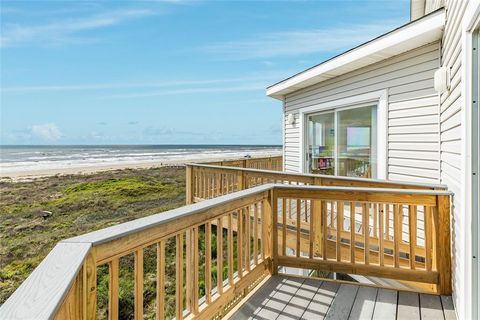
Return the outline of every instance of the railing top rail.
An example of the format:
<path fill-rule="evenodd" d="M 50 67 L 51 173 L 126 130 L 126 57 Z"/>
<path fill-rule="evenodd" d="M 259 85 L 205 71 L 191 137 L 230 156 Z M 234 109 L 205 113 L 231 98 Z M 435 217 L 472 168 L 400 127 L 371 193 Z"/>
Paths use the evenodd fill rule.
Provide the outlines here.
<path fill-rule="evenodd" d="M 270 186 L 276 189 L 293 190 L 300 190 L 323 191 L 335 191 L 356 193 L 357 192 L 380 193 L 402 194 L 419 195 L 429 195 L 434 196 L 439 195 L 448 196 L 453 195 L 453 192 L 446 190 L 434 190 L 412 189 L 377 188 L 355 187 L 331 186 L 300 185 L 273 184 L 266 184 L 263 186 Z"/>
<path fill-rule="evenodd" d="M 34 270 L 31 274 L 9 298 L 0 308 L 0 319 L 51 319 L 55 316 L 74 281 L 78 274 L 91 247 L 91 244 L 85 243 L 69 243 L 59 242 Z"/>
<path fill-rule="evenodd" d="M 199 213 L 204 212 L 219 205 L 227 203 L 270 190 L 273 185 L 267 184 L 229 194 L 182 207 L 131 221 L 71 238 L 64 240 L 64 242 L 86 243 L 90 243 L 95 246 L 100 244 L 118 239 L 140 231 L 168 223 L 178 219 L 186 217 Z"/>
<path fill-rule="evenodd" d="M 343 180 L 363 182 L 368 183 L 380 183 L 396 185 L 402 185 L 415 187 L 416 186 L 435 189 L 446 189 L 449 187 L 443 184 L 439 184 L 416 182 L 411 182 L 396 180 L 373 179 L 371 178 L 349 177 L 341 176 L 324 175 L 314 174 L 300 173 L 277 171 L 268 170 L 260 169 L 246 168 L 212 165 L 197 163 L 191 163 L 186 166 L 192 166 L 206 168 L 219 169 L 237 171 L 245 171 L 255 173 L 271 174 L 282 175 L 286 175 L 300 177 L 322 178 L 327 179 L 333 179 L 341 181 Z"/>

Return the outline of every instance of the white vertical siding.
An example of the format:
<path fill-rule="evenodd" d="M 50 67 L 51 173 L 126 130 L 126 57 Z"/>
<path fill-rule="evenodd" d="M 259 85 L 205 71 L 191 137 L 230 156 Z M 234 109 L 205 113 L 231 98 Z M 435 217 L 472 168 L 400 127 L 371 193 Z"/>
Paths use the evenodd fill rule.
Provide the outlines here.
<path fill-rule="evenodd" d="M 463 230 L 465 225 L 465 216 L 460 212 L 461 188 L 461 180 L 462 172 L 461 168 L 462 158 L 461 149 L 462 139 L 461 132 L 462 128 L 461 117 L 462 108 L 461 91 L 461 52 L 462 48 L 461 39 L 461 24 L 468 1 L 456 0 L 446 0 L 446 6 L 447 18 L 442 47 L 442 65 L 451 69 L 451 87 L 449 91 L 441 95 L 440 124 L 440 172 L 441 182 L 448 185 L 449 189 L 455 193 L 454 199 L 453 224 L 453 266 L 454 300 L 459 319 L 464 319 L 466 310 L 465 299 L 468 295 L 465 281 L 466 271 L 466 264 L 470 260 L 465 251 L 466 245 L 465 234 L 468 230 Z"/>
<path fill-rule="evenodd" d="M 284 122 L 285 134 L 285 171 L 299 172 L 301 167 L 299 144 L 300 140 L 299 123 L 299 109 L 305 107 L 380 90 L 388 89 L 388 151 L 387 158 L 388 178 L 412 181 L 431 182 L 439 182 L 439 145 L 439 128 L 438 124 L 439 100 L 433 88 L 433 73 L 439 67 L 440 59 L 439 43 L 437 42 L 391 58 L 375 64 L 298 91 L 287 96 L 285 103 L 285 114 L 294 114 L 297 121 L 292 125 Z"/>

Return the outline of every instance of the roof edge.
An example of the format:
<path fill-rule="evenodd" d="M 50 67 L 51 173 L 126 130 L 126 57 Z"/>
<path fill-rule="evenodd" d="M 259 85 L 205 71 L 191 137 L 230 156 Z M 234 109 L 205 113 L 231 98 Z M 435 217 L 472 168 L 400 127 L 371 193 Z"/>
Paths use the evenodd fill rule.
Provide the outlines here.
<path fill-rule="evenodd" d="M 445 24 L 445 8 L 440 8 L 428 14 L 423 17 L 405 24 L 388 32 L 368 41 L 313 66 L 295 74 L 285 79 L 271 85 L 266 88 L 266 95 L 278 99 L 282 100 L 284 96 L 289 93 L 283 93 L 287 89 L 294 86 L 298 87 L 295 91 L 302 89 L 302 82 L 306 82 L 327 72 L 353 61 L 360 60 L 381 50 L 384 50 L 399 43 L 399 39 L 393 39 L 399 35 L 402 35 L 401 43 L 427 32 L 435 28 L 443 28 Z M 357 56 L 356 55 L 360 50 L 371 51 L 370 53 Z M 418 29 L 415 34 L 411 32 L 413 28 Z M 380 42 L 387 42 L 381 45 Z M 322 79 L 316 83 L 322 82 Z M 312 83 L 305 86 L 313 85 Z"/>

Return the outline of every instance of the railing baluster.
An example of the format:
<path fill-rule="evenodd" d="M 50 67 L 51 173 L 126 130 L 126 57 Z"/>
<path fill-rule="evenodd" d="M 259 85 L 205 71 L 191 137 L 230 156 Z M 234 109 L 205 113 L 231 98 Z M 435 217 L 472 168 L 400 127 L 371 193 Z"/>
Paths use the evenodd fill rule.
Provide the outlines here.
<path fill-rule="evenodd" d="M 378 216 L 379 222 L 379 262 L 380 266 L 384 266 L 384 220 L 385 216 L 384 212 L 385 208 L 385 204 L 379 204 L 379 218 Z"/>
<path fill-rule="evenodd" d="M 297 199 L 296 206 L 296 256 L 299 257 L 300 257 L 300 253 L 301 247 L 300 249 L 301 233 L 301 200 L 299 199 Z"/>
<path fill-rule="evenodd" d="M 176 266 L 175 264 L 176 270 L 176 319 L 183 320 L 183 233 L 181 233 L 176 235 Z"/>
<path fill-rule="evenodd" d="M 386 238 L 389 242 L 390 240 L 390 215 L 390 204 L 385 204 L 386 211 L 385 212 L 385 222 L 386 228 L 385 226 L 386 232 L 387 237 Z"/>
<path fill-rule="evenodd" d="M 417 230 L 417 209 L 416 205 L 410 205 L 409 208 L 409 246 L 410 252 L 409 250 L 410 262 L 410 268 L 414 271 L 416 267 L 415 264 L 415 250 L 416 246 Z"/>
<path fill-rule="evenodd" d="M 317 217 L 315 217 L 315 202 L 314 200 L 310 200 L 310 215 L 309 236 L 309 258 L 312 259 L 314 254 L 314 250 L 315 236 L 317 233 L 315 229 L 317 221 Z"/>
<path fill-rule="evenodd" d="M 185 285 L 186 289 L 185 290 L 185 294 L 186 310 L 192 313 L 193 309 L 193 283 L 194 279 L 192 270 L 193 258 L 193 228 L 189 228 L 191 229 L 187 229 L 185 237 L 186 250 L 185 255 Z"/>
<path fill-rule="evenodd" d="M 326 260 L 327 258 L 328 235 L 327 220 L 327 202 L 325 201 L 321 201 L 320 204 L 321 208 L 322 226 L 322 256 L 323 260 Z"/>
<path fill-rule="evenodd" d="M 350 202 L 350 261 L 351 263 L 355 263 L 355 245 L 356 225 L 355 208 L 355 204 L 352 202 Z"/>
<path fill-rule="evenodd" d="M 336 242 L 336 255 L 337 261 L 341 261 L 341 233 L 343 230 L 343 202 L 338 201 L 337 204 L 337 213 Z"/>
<path fill-rule="evenodd" d="M 228 281 L 230 286 L 233 286 L 234 279 L 233 276 L 233 267 L 234 262 L 233 249 L 233 214 L 230 212 L 228 215 L 228 235 L 227 233 L 228 241 L 227 247 L 228 253 Z"/>
<path fill-rule="evenodd" d="M 192 313 L 197 316 L 199 309 L 199 286 L 198 288 L 199 282 L 199 272 L 198 274 L 199 266 L 199 261 L 198 238 L 198 227 L 192 229 L 192 244 L 193 248 L 192 251 L 193 255 L 192 259 L 193 277 L 193 284 L 192 291 L 193 289 L 192 298 Z"/>
<path fill-rule="evenodd" d="M 251 217 L 250 206 L 249 206 L 245 208 L 246 217 L 245 234 L 245 246 L 246 244 L 245 264 L 247 272 L 251 271 L 250 270 L 251 259 L 250 248 L 251 239 L 250 232 L 251 221 L 250 218 Z"/>
<path fill-rule="evenodd" d="M 220 296 L 223 292 L 223 217 L 219 217 L 217 221 L 217 292 Z"/>
<path fill-rule="evenodd" d="M 425 248 L 425 252 L 426 270 L 431 272 L 432 268 L 432 254 L 433 256 L 432 247 L 433 241 L 432 236 L 433 238 L 432 231 L 432 211 L 430 206 L 424 206 L 424 228 Z"/>
<path fill-rule="evenodd" d="M 243 277 L 243 209 L 239 209 L 237 212 L 237 257 L 238 273 L 238 277 L 241 278 Z"/>
<path fill-rule="evenodd" d="M 208 222 L 205 225 L 205 295 L 206 303 L 209 304 L 211 303 L 211 295 L 212 291 L 211 278 L 211 229 L 211 224 L 212 223 Z"/>
<path fill-rule="evenodd" d="M 115 320 L 119 318 L 119 258 L 114 258 L 109 264 L 109 302 L 108 309 L 109 307 L 108 314 L 110 320 Z"/>
<path fill-rule="evenodd" d="M 369 229 L 369 214 L 370 208 L 369 204 L 363 202 L 362 207 L 362 212 L 363 216 L 362 221 L 363 228 L 364 242 L 364 262 L 367 266 L 369 263 L 369 236 L 370 238 Z"/>
<path fill-rule="evenodd" d="M 258 206 L 256 202 L 254 205 L 254 226 L 253 224 L 254 230 L 254 246 L 253 246 L 254 262 L 255 266 L 258 265 Z"/>
<path fill-rule="evenodd" d="M 286 256 L 286 251 L 287 245 L 286 240 L 287 242 L 287 227 L 286 229 L 287 223 L 287 217 L 286 206 L 287 200 L 288 199 L 284 198 L 282 200 L 282 255 L 285 256 Z"/>
<path fill-rule="evenodd" d="M 394 239 L 394 267 L 397 268 L 399 267 L 399 262 L 400 254 L 399 250 L 402 237 L 400 226 L 401 222 L 401 220 L 400 215 L 401 217 L 400 209 L 401 209 L 400 205 L 396 204 L 393 205 L 394 209 L 393 214 L 394 234 L 393 233 Z"/>
<path fill-rule="evenodd" d="M 135 268 L 134 266 L 135 272 L 135 281 L 134 285 L 135 289 L 134 304 L 134 311 L 135 319 L 138 320 L 143 319 L 143 262 L 144 264 L 143 257 L 143 248 L 139 248 L 135 253 Z"/>
<path fill-rule="evenodd" d="M 202 189 L 203 187 L 202 197 L 203 199 L 207 199 L 207 175 L 204 170 L 202 173 Z"/>
<path fill-rule="evenodd" d="M 268 225 L 266 222 L 266 205 L 268 204 L 266 200 L 263 200 L 261 204 L 261 209 L 262 207 L 261 214 L 261 255 L 262 261 L 265 261 L 266 251 L 266 243 L 270 240 L 265 239 L 267 238 L 267 231 Z"/>
<path fill-rule="evenodd" d="M 156 294 L 157 298 L 156 305 L 156 312 L 158 320 L 163 320 L 165 316 L 165 266 L 166 262 L 165 249 L 165 242 L 163 240 L 157 243 L 157 276 L 157 285 L 156 290 L 157 290 Z"/>

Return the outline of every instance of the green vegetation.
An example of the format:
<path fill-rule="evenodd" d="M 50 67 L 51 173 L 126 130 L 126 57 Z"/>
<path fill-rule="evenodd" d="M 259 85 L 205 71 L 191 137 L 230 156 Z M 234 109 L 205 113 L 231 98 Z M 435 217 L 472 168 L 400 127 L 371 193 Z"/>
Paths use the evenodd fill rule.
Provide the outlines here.
<path fill-rule="evenodd" d="M 26 182 L 0 182 L 0 305 L 11 294 L 42 260 L 59 240 L 178 207 L 185 203 L 185 172 L 183 168 L 157 168 L 152 169 L 119 170 L 89 175 L 80 175 L 58 176 Z M 129 319 L 133 310 L 133 257 L 128 256 L 121 259 L 121 270 L 120 307 L 124 318 Z M 148 248 L 145 252 L 145 313 L 151 316 L 154 310 L 155 274 L 156 255 L 154 248 Z M 108 269 L 101 267 L 98 274 L 99 317 L 105 316 L 105 308 L 108 302 Z M 174 274 L 173 261 L 167 261 L 167 274 Z M 173 243 L 167 243 L 167 252 L 175 249 Z M 167 292 L 175 287 L 168 283 Z"/>
<path fill-rule="evenodd" d="M 60 240 L 181 206 L 185 204 L 185 170 L 181 168 L 158 168 L 154 169 L 121 170 L 88 175 L 58 176 L 26 182 L 0 182 L 0 305 L 21 284 L 54 246 Z M 134 255 L 131 254 L 120 258 L 119 310 L 121 319 L 133 319 L 134 303 Z M 144 249 L 144 313 L 146 319 L 155 319 L 156 277 L 157 254 L 155 245 Z M 175 316 L 175 237 L 167 239 L 165 260 L 166 280 L 166 297 L 165 312 L 168 319 Z M 107 319 L 109 280 L 108 265 L 97 268 L 97 319 Z M 205 295 L 205 226 L 199 226 L 199 296 Z M 217 228 L 213 224 L 212 229 L 211 267 L 212 287 L 217 286 Z M 237 241 L 236 232 L 233 232 L 234 270 L 238 270 L 236 257 Z M 227 231 L 223 230 L 223 245 L 224 263 L 227 259 Z M 228 278 L 228 268 L 226 263 L 222 266 L 224 279 Z M 253 248 L 253 242 L 249 245 Z"/>

